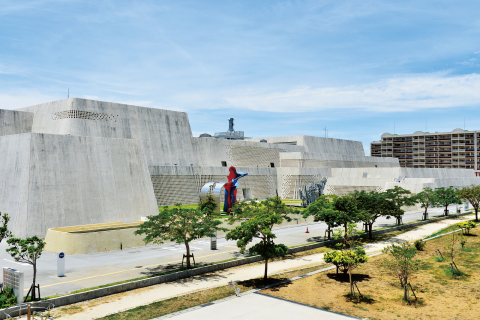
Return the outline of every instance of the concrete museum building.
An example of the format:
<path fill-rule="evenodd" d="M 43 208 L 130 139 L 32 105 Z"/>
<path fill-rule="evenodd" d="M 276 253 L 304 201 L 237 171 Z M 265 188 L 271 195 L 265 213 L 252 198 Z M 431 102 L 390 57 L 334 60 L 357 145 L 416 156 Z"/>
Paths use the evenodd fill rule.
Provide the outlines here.
<path fill-rule="evenodd" d="M 328 177 L 325 193 L 342 195 L 357 190 L 384 190 L 398 185 L 417 193 L 424 187 L 478 185 L 474 170 L 434 168 L 401 168 L 398 159 L 391 157 L 372 157 L 366 156 L 361 142 L 355 141 L 307 136 L 244 138 L 242 132 L 234 132 L 232 122 L 229 131 L 193 138 L 187 113 L 75 98 L 62 100 L 14 110 L 0 110 L 0 179 L 2 186 L 0 190 L 0 211 L 11 215 L 9 227 L 17 237 L 37 235 L 45 237 L 48 228 L 115 222 L 134 223 L 145 216 L 158 214 L 158 206 L 164 205 L 198 203 L 200 190 L 208 182 L 225 180 L 230 166 L 251 174 L 241 179 L 237 199 L 252 198 L 263 199 L 277 195 L 285 199 L 299 199 L 298 189 Z"/>

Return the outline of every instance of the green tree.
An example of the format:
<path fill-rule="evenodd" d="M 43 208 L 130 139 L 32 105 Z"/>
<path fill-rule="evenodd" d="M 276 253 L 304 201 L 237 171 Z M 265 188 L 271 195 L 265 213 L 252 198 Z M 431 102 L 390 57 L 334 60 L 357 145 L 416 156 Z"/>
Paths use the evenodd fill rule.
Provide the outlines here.
<path fill-rule="evenodd" d="M 186 251 L 187 269 L 191 268 L 190 259 L 190 242 L 203 237 L 212 237 L 216 230 L 226 230 L 228 229 L 218 227 L 222 222 L 214 219 L 204 212 L 197 209 L 183 209 L 180 204 L 176 204 L 173 208 L 164 207 L 162 211 L 157 215 L 153 216 L 147 216 L 148 220 L 141 224 L 134 234 L 141 235 L 145 234 L 144 243 L 150 243 L 161 244 L 166 240 L 185 245 Z"/>
<path fill-rule="evenodd" d="M 209 216 L 213 216 L 214 213 L 218 206 L 218 205 L 211 194 L 208 194 L 205 200 L 206 201 L 200 201 L 199 203 L 198 210 L 202 212 L 206 215 Z"/>
<path fill-rule="evenodd" d="M 284 255 L 288 253 L 288 248 L 283 244 L 277 244 L 273 241 L 277 236 L 272 232 L 273 226 L 282 223 L 283 219 L 290 221 L 291 219 L 287 214 L 288 210 L 279 204 L 279 198 L 272 198 L 261 202 L 251 201 L 240 203 L 236 208 L 235 216 L 244 218 L 241 224 L 228 232 L 225 238 L 227 240 L 237 240 L 237 246 L 242 254 L 245 252 L 247 245 L 255 239 L 261 240 L 248 249 L 250 254 L 259 254 L 265 261 L 264 281 L 268 275 L 268 260 L 276 256 Z M 275 208 L 279 209 L 280 213 L 276 212 Z"/>
<path fill-rule="evenodd" d="M 441 205 L 445 207 L 444 215 L 448 215 L 448 206 L 451 204 L 461 204 L 460 197 L 459 199 L 458 192 L 454 187 L 451 186 L 447 188 L 444 187 L 436 188 L 434 192 L 436 198 L 437 204 Z"/>
<path fill-rule="evenodd" d="M 463 235 L 470 234 L 470 230 L 473 228 L 476 228 L 477 225 L 476 224 L 474 221 L 463 221 L 456 224 L 458 227 L 462 229 L 462 233 L 465 234 Z"/>
<path fill-rule="evenodd" d="M 32 300 L 36 300 L 36 295 L 35 290 L 36 284 L 37 262 L 41 255 L 43 251 L 46 244 L 44 241 L 37 236 L 33 236 L 25 239 L 15 238 L 11 238 L 6 241 L 9 246 L 6 250 L 12 257 L 15 261 L 32 265 L 33 269 L 33 279 L 31 288 L 32 296 L 31 294 Z M 28 297 L 28 293 L 26 299 Z"/>
<path fill-rule="evenodd" d="M 427 187 L 425 187 L 422 192 L 418 193 L 415 197 L 415 200 L 419 203 L 420 203 L 422 208 L 426 208 L 425 209 L 423 216 L 423 220 L 427 220 L 428 216 L 428 208 L 434 205 L 437 201 L 435 193 L 431 188 Z"/>
<path fill-rule="evenodd" d="M 386 189 L 385 194 L 386 199 L 392 201 L 396 209 L 392 211 L 390 215 L 396 218 L 397 225 L 401 225 L 403 216 L 405 212 L 402 208 L 402 206 L 410 206 L 415 204 L 415 198 L 411 197 L 411 192 L 396 185 L 393 189 Z"/>
<path fill-rule="evenodd" d="M 375 191 L 368 192 L 362 191 L 355 191 L 352 195 L 357 201 L 358 216 L 359 220 L 364 222 L 364 223 L 368 229 L 369 238 L 373 240 L 373 225 L 378 217 L 383 216 L 388 216 L 396 214 L 396 206 L 392 201 L 388 200 L 385 193 L 379 193 Z"/>
<path fill-rule="evenodd" d="M 291 215 L 300 213 L 300 211 L 296 209 L 291 208 L 284 204 L 279 197 L 273 197 L 259 202 L 255 199 L 249 201 L 245 201 L 237 202 L 233 205 L 232 210 L 232 214 L 229 218 L 229 223 L 232 224 L 236 221 L 243 221 L 259 215 L 259 214 L 270 213 L 276 213 L 281 215 L 289 221 L 292 219 Z"/>
<path fill-rule="evenodd" d="M 478 212 L 480 204 L 480 185 L 474 186 L 476 185 L 471 185 L 471 186 L 460 189 L 458 193 L 458 197 L 467 201 L 471 203 L 475 211 L 475 220 L 478 221 Z"/>
<path fill-rule="evenodd" d="M 352 223 L 356 223 L 360 221 L 359 216 L 357 205 L 357 200 L 353 196 L 349 195 L 342 196 L 333 196 L 333 208 L 337 213 L 335 219 L 337 225 L 343 226 L 344 230 L 344 244 L 346 244 L 348 239 L 348 224 Z"/>
<path fill-rule="evenodd" d="M 350 286 L 350 290 L 352 295 L 354 294 L 354 290 L 352 276 L 352 272 L 359 264 L 364 263 L 368 261 L 368 257 L 365 252 L 364 248 L 357 246 L 357 240 L 359 233 L 356 224 L 352 223 L 348 223 L 347 227 L 346 236 L 347 242 L 349 249 L 347 250 L 328 252 L 324 254 L 324 261 L 332 263 L 337 267 L 337 275 L 339 267 L 344 273 L 348 272 L 349 276 Z M 336 238 L 340 238 L 344 236 L 340 228 L 336 234 Z"/>
<path fill-rule="evenodd" d="M 328 196 L 322 194 L 316 201 L 309 205 L 305 211 L 304 210 L 303 219 L 313 215 L 315 222 L 322 221 L 327 224 L 327 229 L 328 239 L 331 240 L 331 233 L 334 227 L 338 227 L 336 219 L 338 213 L 333 207 L 333 203 Z"/>
<path fill-rule="evenodd" d="M 0 211 L 0 243 L 1 243 L 3 239 L 7 238 L 12 236 L 12 234 L 8 229 L 8 223 L 10 220 L 10 219 L 9 215 L 5 213 L 2 215 Z"/>
<path fill-rule="evenodd" d="M 408 288 L 407 286 L 409 277 L 415 272 L 419 270 L 420 266 L 420 260 L 413 258 L 416 256 L 417 252 L 416 248 L 411 246 L 406 240 L 398 244 L 393 244 L 383 249 L 383 252 L 389 255 L 391 259 L 385 259 L 382 264 L 383 266 L 399 279 L 401 285 L 404 289 L 404 300 L 407 301 L 408 299 Z"/>

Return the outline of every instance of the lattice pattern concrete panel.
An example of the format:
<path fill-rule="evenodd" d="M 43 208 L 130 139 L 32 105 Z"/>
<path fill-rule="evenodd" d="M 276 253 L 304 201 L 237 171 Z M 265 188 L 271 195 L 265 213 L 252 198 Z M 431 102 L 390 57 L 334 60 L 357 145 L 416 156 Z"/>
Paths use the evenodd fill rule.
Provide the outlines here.
<path fill-rule="evenodd" d="M 325 189 L 325 194 L 329 194 L 327 195 L 334 194 L 340 196 L 346 195 L 352 193 L 357 190 L 358 191 L 364 191 L 368 192 L 373 191 L 382 192 L 383 188 L 375 186 L 341 186 L 327 185 Z"/>
<path fill-rule="evenodd" d="M 66 110 L 64 111 L 52 113 L 52 120 L 71 119 L 79 119 L 90 120 L 111 121 L 115 121 L 118 115 L 102 113 L 91 112 L 79 110 Z"/>
<path fill-rule="evenodd" d="M 280 160 L 279 153 L 286 151 L 282 149 L 271 148 L 273 149 L 258 147 L 228 145 L 230 146 L 226 146 L 227 150 L 226 152 L 229 159 L 229 165 L 241 167 L 270 167 L 273 162 L 275 167 L 280 166 Z"/>
<path fill-rule="evenodd" d="M 315 182 L 319 182 L 323 177 L 316 175 L 284 175 L 282 184 L 281 189 L 281 198 L 286 199 L 300 199 L 298 189 L 303 187 L 308 186 Z"/>
<path fill-rule="evenodd" d="M 201 187 L 207 183 L 221 180 L 226 182 L 225 176 L 215 175 L 151 175 L 155 196 L 157 200 L 158 206 L 173 205 L 176 203 L 187 204 L 191 204 L 198 203 L 200 194 Z M 237 194 L 237 199 L 240 201 L 244 200 L 242 189 L 246 188 L 250 190 L 253 198 L 264 199 L 275 196 L 276 192 L 276 182 L 274 176 L 258 175 L 249 175 L 239 180 L 240 185 Z"/>

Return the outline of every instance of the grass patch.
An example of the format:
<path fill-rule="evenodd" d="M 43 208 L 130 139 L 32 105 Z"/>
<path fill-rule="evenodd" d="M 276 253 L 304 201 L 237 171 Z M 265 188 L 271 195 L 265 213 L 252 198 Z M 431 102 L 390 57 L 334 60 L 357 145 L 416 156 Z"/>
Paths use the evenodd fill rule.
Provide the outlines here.
<path fill-rule="evenodd" d="M 227 297 L 233 294 L 228 286 L 224 286 L 215 288 L 190 294 L 165 300 L 157 302 L 115 314 L 98 319 L 111 320 L 120 320 L 133 319 L 138 320 L 151 319 L 182 310 Z"/>

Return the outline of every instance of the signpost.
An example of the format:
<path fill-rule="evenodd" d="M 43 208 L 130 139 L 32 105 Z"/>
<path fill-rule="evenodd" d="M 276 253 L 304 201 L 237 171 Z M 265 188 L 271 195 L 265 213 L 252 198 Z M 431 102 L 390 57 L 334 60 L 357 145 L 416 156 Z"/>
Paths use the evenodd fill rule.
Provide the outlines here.
<path fill-rule="evenodd" d="M 236 286 L 235 282 L 231 281 L 227 283 L 229 284 L 228 285 L 231 289 L 232 290 L 233 290 L 236 295 L 236 296 L 240 296 L 239 295 L 241 289 L 240 288 L 236 288 Z"/>
<path fill-rule="evenodd" d="M 23 303 L 24 280 L 24 273 L 15 269 L 4 267 L 3 270 L 3 288 L 4 290 L 7 286 L 13 289 L 14 293 L 17 297 L 17 301 L 19 305 Z"/>
<path fill-rule="evenodd" d="M 215 236 L 211 237 L 211 250 L 216 250 L 217 248 L 217 241 L 216 232 L 215 230 L 214 235 Z"/>
<path fill-rule="evenodd" d="M 57 256 L 57 276 L 60 277 L 64 277 L 65 275 L 65 253 L 63 252 L 59 252 Z"/>

